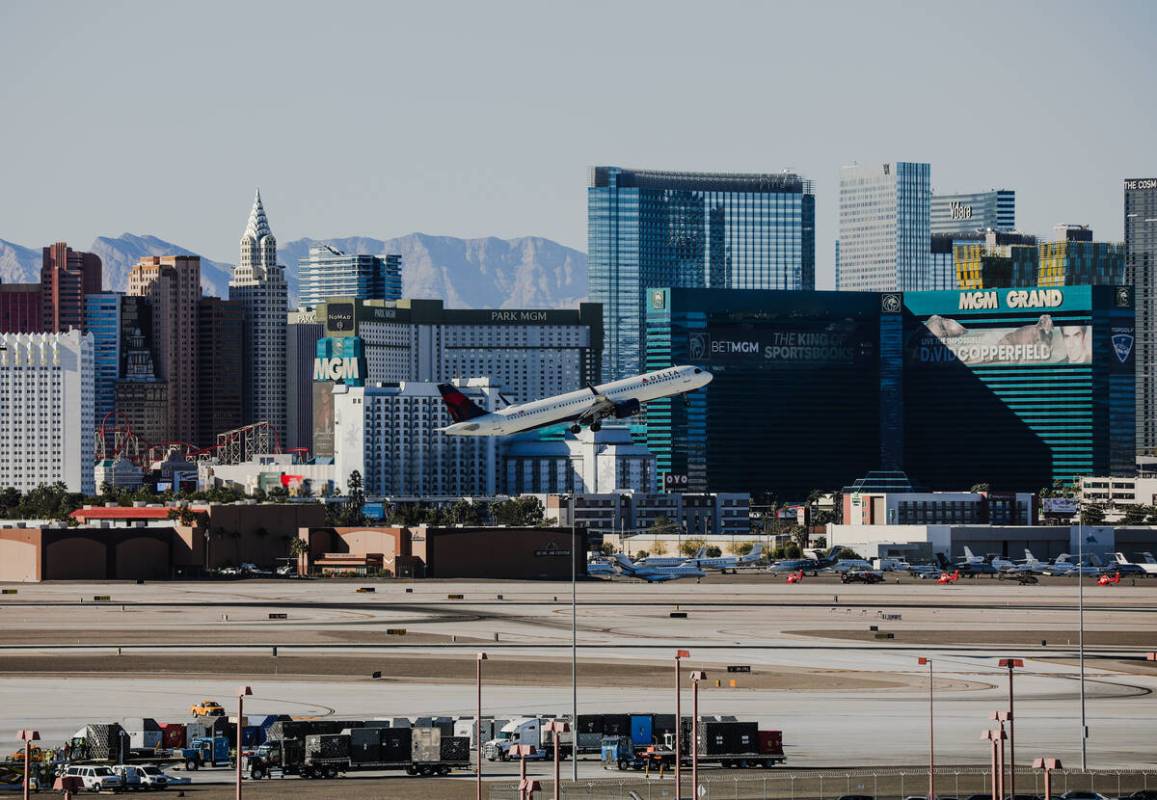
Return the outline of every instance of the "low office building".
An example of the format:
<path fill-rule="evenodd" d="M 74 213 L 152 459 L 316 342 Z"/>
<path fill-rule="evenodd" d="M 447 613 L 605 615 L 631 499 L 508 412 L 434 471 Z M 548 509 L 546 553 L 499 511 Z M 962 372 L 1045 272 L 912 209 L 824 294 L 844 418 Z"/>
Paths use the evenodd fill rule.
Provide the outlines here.
<path fill-rule="evenodd" d="M 1080 503 L 1095 505 L 1107 508 L 1119 508 L 1132 505 L 1145 506 L 1157 505 L 1157 477 L 1153 476 L 1142 477 L 1122 476 L 1080 476 L 1077 480 L 1077 497 Z"/>
<path fill-rule="evenodd" d="M 166 579 L 172 577 L 174 565 L 179 559 L 181 545 L 172 527 L 90 528 L 69 528 L 58 522 L 48 526 L 36 527 L 0 527 L 0 582 L 39 582 L 49 580 L 77 580 L 94 581 L 113 580 Z"/>
<path fill-rule="evenodd" d="M 502 457 L 506 493 L 511 495 L 568 493 L 595 494 L 626 490 L 651 494 L 656 488 L 655 457 L 646 447 L 633 443 L 629 427 L 606 425 L 597 433 L 586 428 L 576 435 L 568 433 L 560 440 L 541 439 L 536 433 L 507 440 Z"/>
<path fill-rule="evenodd" d="M 572 525 L 588 530 L 596 541 L 601 535 L 617 532 L 637 533 L 653 531 L 673 539 L 679 536 L 746 536 L 750 534 L 750 495 L 743 493 L 695 493 L 689 492 L 651 493 L 620 491 L 612 493 L 571 495 L 541 495 L 547 520 L 564 527 Z M 670 523 L 670 529 L 662 529 L 663 522 Z"/>
<path fill-rule="evenodd" d="M 460 579 L 569 580 L 572 574 L 583 577 L 586 573 L 587 538 L 585 531 L 572 532 L 571 528 L 551 527 L 421 527 L 411 529 L 412 555 L 422 563 L 427 577 Z"/>
<path fill-rule="evenodd" d="M 298 563 L 301 574 L 317 572 L 324 574 L 369 574 L 374 572 L 397 577 L 421 577 L 421 571 L 416 575 L 411 553 L 411 531 L 403 527 L 320 527 L 302 528 L 297 537 L 305 542 L 305 549 Z"/>
<path fill-rule="evenodd" d="M 951 563 L 965 555 L 964 548 L 968 547 L 975 556 L 991 554 L 1010 560 L 1024 559 L 1026 549 L 1041 561 L 1054 559 L 1063 554 L 1076 554 L 1081 544 L 1080 537 L 1084 536 L 1084 552 L 1095 555 L 1102 560 L 1111 560 L 1111 553 L 1117 549 L 1115 530 L 1112 526 L 1045 525 L 1023 526 L 974 525 L 844 525 L 828 525 L 827 538 L 829 545 L 848 548 L 864 558 L 883 557 L 904 557 L 919 560 L 930 560 L 941 555 Z"/>
<path fill-rule="evenodd" d="M 982 491 L 954 492 L 918 492 L 901 472 L 874 472 L 843 489 L 841 493 L 841 521 L 848 525 L 990 524 L 995 525 L 1030 525 L 1035 524 L 1039 505 L 1035 494 Z"/>
<path fill-rule="evenodd" d="M 95 493 L 93 474 L 95 436 L 93 339 L 91 335 L 72 330 L 66 333 L 0 334 L 0 486 L 29 491 L 39 486 L 61 482 L 71 491 L 90 495 Z"/>

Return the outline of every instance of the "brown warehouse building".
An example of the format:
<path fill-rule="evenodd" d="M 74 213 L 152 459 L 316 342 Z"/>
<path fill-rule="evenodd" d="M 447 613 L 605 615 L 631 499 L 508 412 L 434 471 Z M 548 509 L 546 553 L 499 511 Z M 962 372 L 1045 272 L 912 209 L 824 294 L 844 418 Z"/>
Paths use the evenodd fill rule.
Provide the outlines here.
<path fill-rule="evenodd" d="M 572 548 L 572 533 L 569 528 L 541 527 L 422 527 L 311 528 L 302 530 L 299 536 L 307 542 L 309 563 L 304 566 L 310 571 L 321 571 L 328 565 L 353 566 L 358 558 L 372 563 L 380 555 L 385 573 L 404 576 L 463 579 L 529 579 L 562 580 L 571 578 L 573 558 L 575 574 L 586 575 L 586 534 L 580 528 L 575 537 L 576 547 Z"/>

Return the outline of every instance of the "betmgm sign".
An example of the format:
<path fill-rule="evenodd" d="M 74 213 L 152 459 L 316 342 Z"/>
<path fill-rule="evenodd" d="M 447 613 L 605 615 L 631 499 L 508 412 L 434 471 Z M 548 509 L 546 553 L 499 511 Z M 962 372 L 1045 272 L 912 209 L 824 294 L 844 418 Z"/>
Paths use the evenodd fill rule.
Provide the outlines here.
<path fill-rule="evenodd" d="M 357 386 L 364 385 L 366 377 L 366 363 L 363 343 L 360 337 L 342 337 L 340 338 L 322 338 L 317 343 L 313 368 L 313 380 L 319 382 L 331 382 Z"/>

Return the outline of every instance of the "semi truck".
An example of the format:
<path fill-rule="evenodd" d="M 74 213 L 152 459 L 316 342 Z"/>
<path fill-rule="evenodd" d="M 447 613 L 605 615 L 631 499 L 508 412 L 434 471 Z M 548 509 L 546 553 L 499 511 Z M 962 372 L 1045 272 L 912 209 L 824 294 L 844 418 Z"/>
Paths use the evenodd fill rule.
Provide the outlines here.
<path fill-rule="evenodd" d="M 470 764 L 470 738 L 444 735 L 441 727 L 361 727 L 346 729 L 338 733 L 307 734 L 301 739 L 270 739 L 247 760 L 248 774 L 255 779 L 267 778 L 275 770 L 308 778 L 333 778 L 349 772 L 402 770 L 412 775 L 430 776 L 447 774 L 456 768 L 468 768 Z"/>
<path fill-rule="evenodd" d="M 695 749 L 699 764 L 715 764 L 727 768 L 772 767 L 785 761 L 782 732 L 777 730 L 759 730 L 757 723 L 725 719 L 701 718 Z M 601 744 L 600 755 L 604 769 L 614 767 L 620 770 L 666 767 L 674 766 L 675 759 L 674 732 L 665 732 L 650 743 L 645 741 L 640 729 L 631 733 L 604 737 Z M 691 741 L 691 719 L 683 718 L 682 763 L 689 764 L 692 758 Z"/>
<path fill-rule="evenodd" d="M 527 760 L 554 760 L 554 734 L 547 730 L 547 724 L 554 719 L 565 719 L 561 717 L 536 717 L 514 718 L 501 727 L 496 736 L 483 744 L 482 753 L 483 757 L 490 761 L 506 761 L 510 756 L 510 750 L 515 745 L 529 745 L 535 748 L 534 754 L 527 756 Z M 571 756 L 573 751 L 573 737 L 571 733 L 560 734 L 559 755 L 560 759 L 565 759 Z"/>

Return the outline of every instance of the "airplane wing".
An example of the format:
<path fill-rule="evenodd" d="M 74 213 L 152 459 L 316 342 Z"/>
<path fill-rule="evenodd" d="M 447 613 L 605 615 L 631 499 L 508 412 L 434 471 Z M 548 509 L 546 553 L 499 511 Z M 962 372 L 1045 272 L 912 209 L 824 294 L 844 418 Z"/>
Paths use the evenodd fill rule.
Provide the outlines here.
<path fill-rule="evenodd" d="M 613 401 L 598 392 L 594 386 L 588 385 L 594 399 L 594 403 L 585 411 L 581 414 L 578 420 L 580 424 L 587 423 L 604 418 L 613 414 L 615 405 Z"/>

